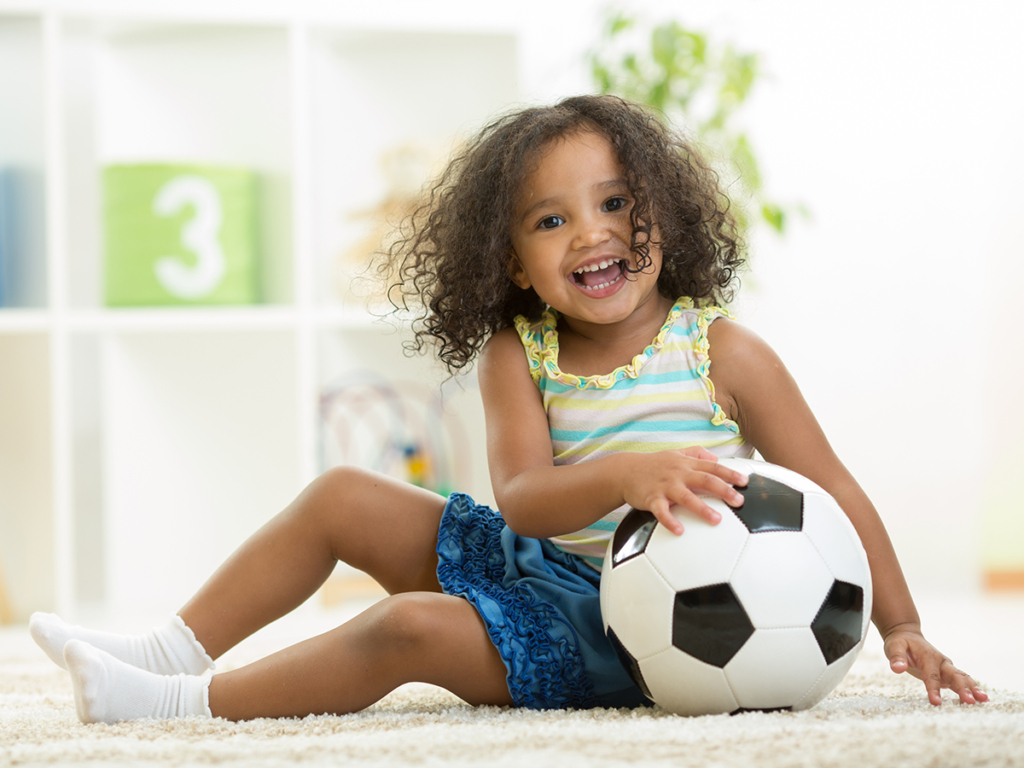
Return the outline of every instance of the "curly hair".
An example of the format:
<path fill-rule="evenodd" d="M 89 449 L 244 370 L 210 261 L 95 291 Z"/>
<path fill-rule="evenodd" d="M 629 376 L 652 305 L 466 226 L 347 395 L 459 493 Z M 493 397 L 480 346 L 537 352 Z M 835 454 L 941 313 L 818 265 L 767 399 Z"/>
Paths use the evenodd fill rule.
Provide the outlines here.
<path fill-rule="evenodd" d="M 630 215 L 632 230 L 630 249 L 636 256 L 636 272 L 650 267 L 649 247 L 655 232 L 664 257 L 657 288 L 667 299 L 689 296 L 699 303 L 728 303 L 742 260 L 742 246 L 728 200 L 719 188 L 717 175 L 685 141 L 644 108 L 613 96 L 576 96 L 547 107 L 533 107 L 503 115 L 486 125 L 451 161 L 424 197 L 424 203 L 402 223 L 397 240 L 373 262 L 379 276 L 387 282 L 387 296 L 398 312 L 415 308 L 411 351 L 420 352 L 431 343 L 451 374 L 470 364 L 490 335 L 512 325 L 517 314 L 536 319 L 546 306 L 532 289 L 523 290 L 513 284 L 508 271 L 514 218 L 524 178 L 534 170 L 545 147 L 554 140 L 584 131 L 593 131 L 608 138 L 626 175 L 626 184 L 634 202 Z"/>

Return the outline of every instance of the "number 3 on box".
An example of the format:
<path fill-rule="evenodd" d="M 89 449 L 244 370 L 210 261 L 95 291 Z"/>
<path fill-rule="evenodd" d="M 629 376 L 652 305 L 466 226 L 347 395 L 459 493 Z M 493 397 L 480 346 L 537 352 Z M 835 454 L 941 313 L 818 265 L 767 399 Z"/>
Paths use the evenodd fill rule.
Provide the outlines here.
<path fill-rule="evenodd" d="M 204 297 L 217 288 L 226 274 L 226 260 L 219 238 L 223 217 L 223 208 L 220 193 L 210 181 L 201 177 L 184 175 L 169 180 L 158 190 L 153 203 L 153 213 L 161 217 L 169 217 L 177 214 L 185 205 L 192 205 L 196 214 L 181 229 L 181 245 L 196 256 L 195 264 L 191 267 L 177 257 L 163 256 L 154 261 L 154 269 L 158 280 L 167 291 L 178 298 L 195 300 Z"/>

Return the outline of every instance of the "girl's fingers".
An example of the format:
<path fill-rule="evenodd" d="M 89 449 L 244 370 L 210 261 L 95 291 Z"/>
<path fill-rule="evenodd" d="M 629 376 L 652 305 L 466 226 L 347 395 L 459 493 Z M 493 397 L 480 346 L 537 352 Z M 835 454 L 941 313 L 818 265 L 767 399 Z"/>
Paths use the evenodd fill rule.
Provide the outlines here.
<path fill-rule="evenodd" d="M 699 497 L 689 490 L 685 490 L 675 499 L 675 503 L 687 509 L 714 526 L 721 521 L 721 514 L 715 510 Z"/>
<path fill-rule="evenodd" d="M 660 523 L 675 535 L 681 535 L 684 530 L 683 524 L 670 510 L 673 503 L 692 512 L 713 525 L 721 521 L 721 514 L 709 506 L 702 499 L 688 491 L 672 501 L 666 498 L 658 499 L 650 504 L 650 511 Z"/>
<path fill-rule="evenodd" d="M 943 663 L 943 670 L 951 670 L 949 687 L 960 696 L 961 703 L 969 704 L 988 701 L 988 696 L 978 686 L 971 676 L 956 667 L 950 660 L 946 659 Z"/>
<path fill-rule="evenodd" d="M 941 667 L 942 663 L 930 655 L 925 657 L 921 668 L 921 678 L 924 682 L 930 703 L 936 706 L 941 706 L 941 692 L 942 682 Z"/>
<path fill-rule="evenodd" d="M 907 672 L 909 667 L 906 658 L 900 654 L 890 659 L 890 666 L 894 673 L 901 674 Z"/>
<path fill-rule="evenodd" d="M 749 476 L 718 463 L 716 458 L 715 460 L 697 459 L 690 463 L 689 468 L 690 472 L 700 474 L 704 474 L 719 478 L 725 482 L 733 486 L 744 487 L 749 483 Z"/>
<path fill-rule="evenodd" d="M 744 498 L 735 488 L 748 484 L 748 476 L 719 464 L 717 455 L 699 447 L 692 447 L 679 451 L 690 459 L 678 485 L 665 491 L 667 495 L 648 503 L 649 510 L 668 530 L 677 535 L 683 533 L 683 524 L 669 511 L 673 504 L 683 507 L 713 525 L 721 522 L 721 514 L 696 494 L 703 493 L 718 497 L 735 508 L 743 504 Z"/>
<path fill-rule="evenodd" d="M 744 499 L 743 495 L 736 491 L 733 485 L 717 477 L 710 475 L 704 475 L 693 481 L 693 484 L 687 484 L 689 489 L 698 488 L 712 495 L 719 497 L 728 504 L 734 507 L 742 506 Z"/>
<path fill-rule="evenodd" d="M 894 635 L 886 638 L 885 651 L 892 670 L 896 673 L 907 672 L 924 682 L 930 703 L 937 706 L 941 704 L 941 688 L 947 688 L 955 692 L 963 704 L 972 704 L 990 701 L 988 695 L 980 689 L 971 676 L 956 667 L 950 659 L 944 656 L 922 638 L 918 633 L 917 639 Z"/>
<path fill-rule="evenodd" d="M 695 458 L 717 462 L 719 457 L 702 446 L 692 446 L 681 450 L 681 452 L 685 455 Z"/>
<path fill-rule="evenodd" d="M 668 499 L 659 499 L 652 503 L 650 511 L 660 523 L 675 535 L 681 535 L 683 532 L 683 525 L 670 511 L 670 504 Z"/>
<path fill-rule="evenodd" d="M 712 466 L 704 471 L 723 480 L 733 486 L 744 487 L 749 483 L 749 476 L 720 464 L 712 464 Z"/>
<path fill-rule="evenodd" d="M 894 673 L 901 674 L 907 672 L 910 668 L 906 654 L 907 646 L 906 642 L 896 639 L 887 642 L 885 648 L 885 652 L 889 659 L 890 667 Z"/>

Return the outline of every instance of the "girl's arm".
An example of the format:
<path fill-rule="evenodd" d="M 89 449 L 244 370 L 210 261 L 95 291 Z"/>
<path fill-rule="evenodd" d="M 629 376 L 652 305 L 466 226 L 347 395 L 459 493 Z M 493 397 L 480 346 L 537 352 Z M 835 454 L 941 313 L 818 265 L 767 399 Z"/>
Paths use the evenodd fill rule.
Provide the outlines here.
<path fill-rule="evenodd" d="M 885 652 L 895 673 L 907 671 L 924 681 L 931 703 L 941 704 L 940 687 L 953 689 L 966 704 L 989 699 L 969 676 L 957 669 L 950 660 L 927 642 L 921 633 L 920 619 L 888 534 L 874 506 L 832 449 L 791 375 L 771 348 L 751 331 L 726 319 L 716 320 L 709 329 L 712 380 L 719 406 L 740 425 L 741 432 L 766 461 L 788 468 L 814 481 L 834 497 L 853 523 L 868 555 L 874 588 L 872 620 L 885 641 Z"/>
<path fill-rule="evenodd" d="M 569 466 L 554 466 L 550 432 L 539 389 L 531 378 L 524 349 L 514 328 L 496 333 L 486 344 L 479 359 L 478 374 L 486 420 L 488 460 L 495 499 L 508 526 L 520 535 L 542 538 L 578 531 L 625 503 L 650 511 L 669 528 L 681 533 L 681 523 L 667 511 L 672 503 L 680 504 L 716 523 L 719 515 L 696 496 L 692 489 L 710 492 L 738 505 L 743 499 L 731 486 L 747 483 L 744 475 L 718 464 L 715 455 L 701 449 L 644 454 L 623 453 Z"/>

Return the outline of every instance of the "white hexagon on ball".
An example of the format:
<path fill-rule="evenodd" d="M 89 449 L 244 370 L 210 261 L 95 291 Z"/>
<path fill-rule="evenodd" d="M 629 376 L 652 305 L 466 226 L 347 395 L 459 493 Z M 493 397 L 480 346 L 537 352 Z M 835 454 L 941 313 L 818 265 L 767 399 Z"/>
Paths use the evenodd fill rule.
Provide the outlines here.
<path fill-rule="evenodd" d="M 676 714 L 687 715 L 719 714 L 733 712 L 740 706 L 735 697 L 722 669 L 704 663 L 673 647 L 641 662 L 639 666 L 653 698 L 661 706 Z M 680 680 L 687 680 L 687 685 L 683 686 L 676 684 Z"/>
<path fill-rule="evenodd" d="M 803 533 L 798 531 L 752 533 L 729 581 L 756 629 L 808 626 L 816 615 L 833 583 L 832 574 L 815 548 Z"/>
<path fill-rule="evenodd" d="M 704 499 L 723 516 L 719 524 L 713 525 L 683 507 L 673 506 L 671 511 L 684 524 L 684 533 L 678 536 L 660 525 L 654 531 L 645 553 L 666 582 L 678 592 L 711 584 L 727 582 L 751 533 L 721 500 Z"/>
<path fill-rule="evenodd" d="M 770 709 L 790 707 L 809 691 L 827 668 L 815 637 L 808 627 L 789 629 L 757 630 L 724 668 L 725 675 L 740 706 L 745 709 Z"/>
<path fill-rule="evenodd" d="M 675 592 L 662 578 L 646 557 L 641 555 L 615 566 L 616 576 L 600 594 L 603 621 L 606 629 L 610 624 L 622 644 L 637 661 L 672 646 L 672 612 L 665 607 L 673 604 Z"/>

